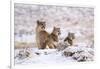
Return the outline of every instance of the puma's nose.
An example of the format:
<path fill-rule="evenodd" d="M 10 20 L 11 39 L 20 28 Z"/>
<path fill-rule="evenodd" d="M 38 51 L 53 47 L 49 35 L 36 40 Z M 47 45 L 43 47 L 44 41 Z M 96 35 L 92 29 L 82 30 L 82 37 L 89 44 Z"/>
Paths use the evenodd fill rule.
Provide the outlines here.
<path fill-rule="evenodd" d="M 42 26 L 43 29 L 45 29 L 45 26 Z"/>
<path fill-rule="evenodd" d="M 60 32 L 57 34 L 60 35 L 62 33 Z"/>

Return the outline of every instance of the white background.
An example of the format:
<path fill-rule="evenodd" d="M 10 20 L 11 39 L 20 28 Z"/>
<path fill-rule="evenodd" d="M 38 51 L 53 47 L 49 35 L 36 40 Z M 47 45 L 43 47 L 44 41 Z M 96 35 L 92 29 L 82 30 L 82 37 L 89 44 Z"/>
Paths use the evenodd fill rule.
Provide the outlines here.
<path fill-rule="evenodd" d="M 31 0 L 32 3 L 47 4 L 67 5 L 78 6 L 93 6 L 95 9 L 95 15 L 94 20 L 95 18 L 94 26 L 95 24 L 94 28 L 95 32 L 94 30 L 95 39 L 94 37 L 95 43 L 94 45 L 95 49 L 95 61 L 91 63 L 90 62 L 88 63 L 74 63 L 63 65 L 64 66 L 60 65 L 53 66 L 47 65 L 49 66 L 43 65 L 45 66 L 41 65 L 43 66 L 39 65 L 33 65 L 27 66 L 29 65 L 21 66 L 17 66 L 16 69 L 23 69 L 21 68 L 26 69 L 52 69 L 50 68 L 54 69 L 58 68 L 56 69 L 98 69 L 100 64 L 100 41 L 99 43 L 100 39 L 100 30 L 99 32 L 100 28 L 100 4 L 99 0 Z M 0 69 L 8 69 L 10 65 L 10 0 L 1 0 L 0 3 Z M 25 3 L 30 2 L 30 0 L 24 0 Z M 23 0 L 20 0 L 21 3 L 22 1 L 23 3 Z M 19 2 L 19 0 L 18 0 L 17 1 Z"/>

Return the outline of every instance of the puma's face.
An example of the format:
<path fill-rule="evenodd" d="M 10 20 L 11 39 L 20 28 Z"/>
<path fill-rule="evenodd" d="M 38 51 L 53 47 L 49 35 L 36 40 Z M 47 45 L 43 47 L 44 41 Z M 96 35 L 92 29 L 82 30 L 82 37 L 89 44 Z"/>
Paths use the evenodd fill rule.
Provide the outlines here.
<path fill-rule="evenodd" d="M 46 25 L 46 23 L 42 21 L 37 20 L 37 26 L 41 29 L 45 29 Z"/>
<path fill-rule="evenodd" d="M 60 35 L 61 33 L 60 28 L 53 27 L 55 28 L 53 30 L 55 34 Z"/>
<path fill-rule="evenodd" d="M 74 33 L 70 33 L 69 31 L 68 36 L 69 38 L 74 39 L 75 39 L 75 34 Z"/>

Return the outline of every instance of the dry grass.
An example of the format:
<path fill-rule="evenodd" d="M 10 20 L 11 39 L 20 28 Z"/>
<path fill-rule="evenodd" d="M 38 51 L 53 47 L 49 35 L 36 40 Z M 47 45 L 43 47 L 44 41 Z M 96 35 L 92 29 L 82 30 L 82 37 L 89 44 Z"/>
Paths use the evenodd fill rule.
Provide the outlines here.
<path fill-rule="evenodd" d="M 21 42 L 15 42 L 14 47 L 15 45 L 15 49 L 22 48 L 31 48 L 35 47 L 35 44 L 33 43 Z"/>

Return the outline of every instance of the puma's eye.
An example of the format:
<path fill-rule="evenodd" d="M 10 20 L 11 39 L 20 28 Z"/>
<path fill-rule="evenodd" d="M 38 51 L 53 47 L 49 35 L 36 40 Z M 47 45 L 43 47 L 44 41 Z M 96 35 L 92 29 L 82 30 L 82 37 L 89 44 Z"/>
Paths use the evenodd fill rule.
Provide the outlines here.
<path fill-rule="evenodd" d="M 42 25 L 45 25 L 43 22 Z"/>

